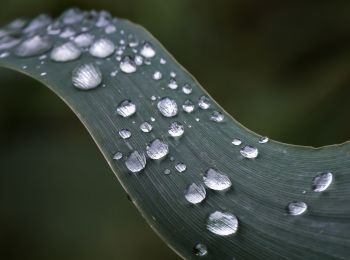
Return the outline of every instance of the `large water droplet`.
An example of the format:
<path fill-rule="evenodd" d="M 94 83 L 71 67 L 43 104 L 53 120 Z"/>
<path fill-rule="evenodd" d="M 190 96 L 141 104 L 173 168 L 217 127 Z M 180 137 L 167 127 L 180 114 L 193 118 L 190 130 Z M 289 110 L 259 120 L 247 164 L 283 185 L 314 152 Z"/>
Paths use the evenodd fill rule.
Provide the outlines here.
<path fill-rule="evenodd" d="M 203 177 L 204 184 L 209 188 L 213 190 L 219 190 L 217 191 L 225 190 L 231 187 L 232 184 L 231 181 L 228 176 L 212 168 L 209 168 L 206 173 Z"/>
<path fill-rule="evenodd" d="M 151 43 L 147 42 L 145 42 L 141 48 L 140 53 L 140 54 L 146 58 L 150 58 L 154 57 L 156 53 L 154 48 L 153 47 Z"/>
<path fill-rule="evenodd" d="M 53 44 L 51 38 L 47 36 L 34 36 L 32 37 L 27 39 L 20 44 L 16 49 L 15 54 L 20 57 L 27 57 L 39 55 L 44 53 L 50 50 Z"/>
<path fill-rule="evenodd" d="M 206 191 L 203 185 L 198 185 L 194 183 L 187 188 L 187 189 L 185 193 L 185 197 L 187 201 L 193 204 L 197 204 L 201 202 L 205 199 L 206 195 Z"/>
<path fill-rule="evenodd" d="M 145 168 L 146 164 L 146 158 L 144 153 L 143 152 L 133 151 L 128 157 L 125 162 L 125 164 L 129 171 L 134 172 L 132 173 L 137 173 L 141 171 Z"/>
<path fill-rule="evenodd" d="M 232 213 L 216 211 L 215 212 L 210 214 L 207 221 L 207 229 L 211 232 L 217 235 L 223 236 L 227 236 L 236 233 L 238 228 L 238 220 L 235 215 L 231 214 Z"/>
<path fill-rule="evenodd" d="M 82 33 L 75 37 L 74 40 L 75 44 L 80 47 L 88 47 L 93 43 L 95 36 L 89 33 Z"/>
<path fill-rule="evenodd" d="M 303 214 L 307 209 L 307 204 L 303 202 L 291 202 L 293 203 L 289 203 L 287 209 L 289 214 L 295 216 Z"/>
<path fill-rule="evenodd" d="M 206 256 L 208 253 L 207 247 L 204 244 L 198 243 L 194 246 L 193 251 L 194 255 L 201 257 Z"/>
<path fill-rule="evenodd" d="M 126 139 L 130 138 L 131 136 L 131 132 L 127 129 L 123 129 L 119 131 L 119 134 L 121 138 Z"/>
<path fill-rule="evenodd" d="M 143 122 L 140 126 L 141 131 L 145 133 L 151 132 L 153 127 L 152 126 L 149 122 L 145 121 L 146 122 Z"/>
<path fill-rule="evenodd" d="M 129 100 L 124 100 L 118 105 L 117 109 L 117 113 L 122 116 L 125 117 L 129 117 L 135 113 L 136 111 L 136 105 Z"/>
<path fill-rule="evenodd" d="M 121 71 L 125 73 L 132 73 L 136 72 L 137 69 L 135 61 L 129 56 L 125 56 L 120 63 L 119 68 L 120 66 Z"/>
<path fill-rule="evenodd" d="M 98 67 L 92 64 L 83 64 L 75 69 L 72 74 L 72 79 L 73 85 L 77 88 L 84 90 L 94 89 L 100 85 L 102 81 L 102 76 L 101 72 Z"/>
<path fill-rule="evenodd" d="M 186 171 L 187 167 L 186 164 L 182 163 L 178 163 L 175 165 L 175 169 L 179 172 L 181 173 L 182 172 Z"/>
<path fill-rule="evenodd" d="M 249 159 L 253 159 L 257 157 L 258 155 L 258 149 L 255 147 L 248 145 L 249 146 L 245 146 L 241 148 L 240 152 L 242 156 Z"/>
<path fill-rule="evenodd" d="M 202 109 L 206 110 L 207 109 L 211 106 L 211 103 L 209 98 L 205 96 L 201 96 L 198 101 L 198 106 Z"/>
<path fill-rule="evenodd" d="M 99 58 L 105 58 L 111 55 L 112 55 L 115 50 L 115 46 L 113 42 L 110 39 L 106 38 L 102 38 L 95 40 L 91 46 L 89 52 L 92 56 Z"/>
<path fill-rule="evenodd" d="M 191 113 L 193 112 L 195 107 L 192 101 L 188 100 L 184 101 L 184 102 L 182 106 L 183 110 L 187 113 Z"/>
<path fill-rule="evenodd" d="M 173 117 L 177 115 L 178 109 L 176 101 L 167 97 L 163 98 L 157 103 L 157 105 L 158 109 L 164 117 Z"/>
<path fill-rule="evenodd" d="M 333 178 L 333 174 L 330 172 L 323 172 L 325 173 L 320 173 L 313 178 L 312 183 L 312 190 L 315 192 L 322 192 L 326 190 L 332 182 Z"/>
<path fill-rule="evenodd" d="M 160 159 L 164 157 L 168 154 L 169 151 L 168 144 L 163 141 L 162 141 L 159 139 L 155 139 L 149 143 L 146 148 L 146 152 L 147 154 L 151 159 L 156 160 Z"/>
<path fill-rule="evenodd" d="M 65 62 L 74 60 L 80 57 L 81 53 L 81 50 L 72 42 L 68 42 L 56 47 L 51 51 L 50 57 L 53 61 L 60 62 Z"/>
<path fill-rule="evenodd" d="M 214 111 L 211 116 L 210 119 L 215 122 L 222 122 L 224 120 L 224 116 L 221 112 L 217 111 Z"/>
<path fill-rule="evenodd" d="M 179 122 L 175 122 L 177 121 L 173 122 L 169 125 L 168 132 L 172 137 L 179 137 L 183 135 L 184 131 L 184 126 Z"/>

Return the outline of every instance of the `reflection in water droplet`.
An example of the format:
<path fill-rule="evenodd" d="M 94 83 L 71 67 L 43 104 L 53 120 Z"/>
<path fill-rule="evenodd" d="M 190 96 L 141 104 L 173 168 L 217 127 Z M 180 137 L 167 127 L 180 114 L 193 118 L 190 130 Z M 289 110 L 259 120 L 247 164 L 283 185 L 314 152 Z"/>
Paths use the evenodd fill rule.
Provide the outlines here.
<path fill-rule="evenodd" d="M 192 93 L 192 87 L 188 84 L 186 84 L 182 86 L 182 91 L 183 93 L 188 95 Z"/>
<path fill-rule="evenodd" d="M 72 79 L 73 85 L 77 88 L 84 90 L 87 90 L 95 88 L 99 86 L 102 81 L 102 76 L 101 72 L 98 67 L 92 64 L 83 64 L 75 69 L 72 74 Z"/>
<path fill-rule="evenodd" d="M 201 96 L 198 101 L 198 105 L 200 108 L 205 110 L 209 108 L 211 105 L 209 98 L 205 96 Z"/>
<path fill-rule="evenodd" d="M 151 43 L 147 42 L 145 42 L 141 48 L 140 53 L 140 54 L 146 58 L 150 58 L 154 57 L 156 53 Z"/>
<path fill-rule="evenodd" d="M 115 46 L 113 42 L 110 39 L 106 38 L 102 38 L 95 40 L 91 46 L 89 52 L 92 56 L 99 58 L 105 58 L 111 55 L 112 55 L 115 50 Z"/>
<path fill-rule="evenodd" d="M 194 255 L 201 257 L 206 256 L 208 253 L 207 247 L 204 244 L 198 243 L 194 246 L 193 251 Z"/>
<path fill-rule="evenodd" d="M 178 85 L 175 79 L 173 78 L 172 77 L 169 81 L 168 86 L 170 89 L 174 90 L 178 88 Z"/>
<path fill-rule="evenodd" d="M 183 135 L 184 131 L 184 126 L 180 123 L 176 121 L 174 122 L 173 122 L 169 125 L 168 132 L 172 137 L 179 137 Z"/>
<path fill-rule="evenodd" d="M 222 122 L 224 120 L 224 116 L 221 112 L 217 111 L 214 111 L 211 116 L 210 119 L 215 122 Z"/>
<path fill-rule="evenodd" d="M 140 126 L 140 128 L 142 132 L 147 133 L 151 132 L 153 128 L 151 124 L 148 122 L 147 121 L 143 122 Z"/>
<path fill-rule="evenodd" d="M 165 97 L 160 100 L 157 105 L 158 110 L 160 111 L 163 116 L 168 117 L 173 117 L 177 115 L 178 108 L 177 105 L 176 101 L 167 97 Z"/>
<path fill-rule="evenodd" d="M 333 174 L 330 172 L 323 172 L 325 173 L 320 173 L 313 178 L 312 183 L 312 190 L 315 192 L 322 192 L 326 190 L 332 182 L 333 178 Z"/>
<path fill-rule="evenodd" d="M 217 235 L 223 236 L 227 236 L 236 233 L 238 228 L 238 220 L 235 215 L 231 214 L 232 213 L 216 211 L 215 212 L 210 214 L 207 221 L 207 229 L 211 232 Z"/>
<path fill-rule="evenodd" d="M 123 129 L 119 131 L 119 134 L 121 138 L 126 139 L 130 138 L 131 136 L 131 132 L 127 129 Z"/>
<path fill-rule="evenodd" d="M 162 73 L 160 71 L 156 71 L 155 73 L 154 71 L 153 78 L 155 80 L 160 80 L 162 77 Z"/>
<path fill-rule="evenodd" d="M 20 57 L 27 57 L 39 55 L 44 53 L 50 50 L 53 44 L 51 38 L 47 36 L 34 36 L 32 37 L 27 39 L 20 44 L 16 49 L 15 54 Z"/>
<path fill-rule="evenodd" d="M 183 104 L 182 106 L 183 110 L 187 113 L 191 113 L 193 112 L 195 107 L 192 101 L 188 100 L 186 100 Z"/>
<path fill-rule="evenodd" d="M 117 109 L 117 113 L 123 117 L 129 117 L 135 113 L 136 111 L 136 105 L 129 100 L 124 100 L 118 105 Z"/>
<path fill-rule="evenodd" d="M 144 153 L 143 152 L 133 151 L 128 157 L 126 161 L 125 160 L 125 164 L 129 171 L 134 172 L 132 173 L 137 173 L 141 171 L 145 168 L 146 164 L 146 158 Z"/>
<path fill-rule="evenodd" d="M 262 144 L 267 143 L 269 140 L 269 138 L 265 136 L 264 137 L 260 137 L 259 139 L 259 143 Z"/>
<path fill-rule="evenodd" d="M 303 214 L 307 209 L 307 204 L 303 202 L 291 202 L 293 203 L 289 203 L 287 209 L 289 214 L 295 216 Z"/>
<path fill-rule="evenodd" d="M 60 62 L 65 62 L 75 60 L 80 57 L 81 53 L 80 49 L 72 42 L 68 42 L 54 48 L 51 52 L 50 57 L 53 61 Z"/>
<path fill-rule="evenodd" d="M 213 190 L 221 191 L 230 188 L 232 184 L 231 181 L 228 176 L 212 168 L 209 168 L 206 173 L 203 177 L 204 184 L 209 188 Z"/>
<path fill-rule="evenodd" d="M 240 152 L 242 156 L 249 159 L 253 159 L 257 157 L 258 155 L 258 149 L 255 147 L 251 146 L 247 145 L 249 146 L 245 146 L 241 148 Z"/>
<path fill-rule="evenodd" d="M 237 146 L 241 145 L 242 141 L 239 139 L 235 138 L 234 140 L 233 138 L 232 144 Z"/>
<path fill-rule="evenodd" d="M 186 171 L 187 167 L 186 164 L 182 163 L 178 163 L 175 165 L 175 169 L 179 172 L 181 173 L 182 172 Z"/>
<path fill-rule="evenodd" d="M 125 73 L 132 73 L 136 72 L 137 69 L 136 64 L 133 59 L 129 56 L 125 56 L 120 63 L 119 68 L 120 66 L 121 71 Z"/>
<path fill-rule="evenodd" d="M 193 204 L 197 204 L 201 202 L 205 199 L 206 195 L 206 191 L 203 185 L 198 185 L 194 183 L 187 188 L 187 189 L 185 193 L 185 197 L 187 201 Z"/>
<path fill-rule="evenodd" d="M 159 139 L 155 139 L 149 143 L 146 148 L 146 152 L 149 157 L 154 160 L 156 160 L 160 159 L 164 157 L 168 154 L 169 151 L 168 144 L 167 144 Z"/>
<path fill-rule="evenodd" d="M 74 38 L 74 42 L 77 46 L 82 47 L 88 47 L 93 43 L 95 36 L 89 33 L 82 33 Z"/>
<path fill-rule="evenodd" d="M 124 155 L 120 152 L 116 152 L 113 156 L 113 160 L 120 160 L 123 156 Z"/>

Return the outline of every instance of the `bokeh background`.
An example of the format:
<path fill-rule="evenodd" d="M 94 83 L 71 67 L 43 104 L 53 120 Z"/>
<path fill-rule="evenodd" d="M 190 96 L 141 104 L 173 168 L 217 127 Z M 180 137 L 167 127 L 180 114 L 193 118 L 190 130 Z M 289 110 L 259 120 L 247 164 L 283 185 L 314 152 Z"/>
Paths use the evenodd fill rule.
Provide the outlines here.
<path fill-rule="evenodd" d="M 213 1 L 191 0 L 28 0 L 1 1 L 0 16 L 0 25 L 20 16 L 31 17 L 43 12 L 56 16 L 68 7 L 75 6 L 85 9 L 107 9 L 115 16 L 126 18 L 141 24 L 154 34 L 178 60 L 186 68 L 194 75 L 217 101 L 240 122 L 252 130 L 276 140 L 290 143 L 317 146 L 343 142 L 350 139 L 350 123 L 347 112 L 350 106 L 350 1 L 327 1 L 221 0 Z M 75 259 L 180 259 L 156 235 L 148 226 L 129 200 L 84 128 L 70 110 L 55 96 L 39 83 L 13 72 L 0 69 L 0 259 Z"/>

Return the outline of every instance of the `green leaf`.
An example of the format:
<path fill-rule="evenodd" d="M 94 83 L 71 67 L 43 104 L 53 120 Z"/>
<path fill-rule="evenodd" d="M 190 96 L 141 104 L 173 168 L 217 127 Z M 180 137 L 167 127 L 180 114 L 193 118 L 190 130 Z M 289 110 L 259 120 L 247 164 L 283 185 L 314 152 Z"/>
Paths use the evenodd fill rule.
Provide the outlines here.
<path fill-rule="evenodd" d="M 88 130 L 120 182 L 146 220 L 171 248 L 184 258 L 200 258 L 199 254 L 204 254 L 203 259 L 347 259 L 350 253 L 350 202 L 349 191 L 350 147 L 348 143 L 320 148 L 294 146 L 273 141 L 259 142 L 260 136 L 246 129 L 226 113 L 185 69 L 179 65 L 157 40 L 141 27 L 125 20 L 113 19 L 108 13 L 84 12 L 72 8 L 55 22 L 43 15 L 30 22 L 17 20 L 0 30 L 0 65 L 26 74 L 41 82 L 52 90 L 71 108 Z M 88 48 L 82 48 L 82 53 L 65 62 L 52 61 L 52 44 L 56 47 L 71 40 L 84 30 L 98 38 L 107 38 L 117 45 L 117 51 L 108 57 L 100 58 L 92 56 Z M 152 46 L 143 56 L 143 65 L 123 67 L 126 72 L 121 71 L 119 60 L 142 55 L 141 49 L 147 41 Z M 117 107 L 127 99 L 136 105 L 136 113 L 128 117 L 123 117 Z M 97 74 L 84 83 L 72 79 L 72 75 L 79 74 L 79 68 L 96 70 Z M 169 133 L 169 126 L 175 122 L 181 123 L 173 131 L 184 126 L 184 135 L 173 138 Z M 315 176 L 331 177 L 324 192 L 314 185 L 316 181 L 326 181 Z M 191 100 L 195 107 L 193 113 L 187 113 L 181 109 L 186 100 Z M 296 204 L 294 213 L 307 205 L 307 209 L 300 215 L 289 214 L 292 202 L 305 202 Z M 140 130 L 140 125 L 146 121 L 152 124 L 153 130 L 147 133 Z M 94 52 L 95 56 L 104 56 L 108 51 L 108 44 Z M 131 132 L 131 138 L 122 139 L 118 132 L 123 129 Z M 197 192 L 194 197 L 184 196 L 190 186 Z M 180 163 L 186 165 L 186 170 L 180 172 L 174 167 Z M 186 84 L 192 89 L 192 93 L 185 93 L 182 88 Z M 120 160 L 112 159 L 118 151 L 124 156 Z M 171 106 L 175 100 L 178 108 L 177 114 Z M 162 149 L 170 152 L 160 160 Z M 242 144 L 236 145 L 232 143 L 235 138 L 241 140 Z M 130 162 L 130 154 L 138 155 Z M 67 48 L 72 52 L 76 51 L 75 46 Z M 213 223 L 208 223 L 213 218 L 220 218 Z M 162 114 L 158 107 L 166 108 Z M 250 107 L 250 101 L 246 100 L 246 106 Z M 175 79 L 169 87 L 170 78 Z M 187 41 L 179 36 L 178 41 Z M 101 85 L 99 81 L 99 70 L 101 74 Z M 152 57 L 152 47 L 156 52 Z M 187 200 L 198 203 L 194 205 Z"/>

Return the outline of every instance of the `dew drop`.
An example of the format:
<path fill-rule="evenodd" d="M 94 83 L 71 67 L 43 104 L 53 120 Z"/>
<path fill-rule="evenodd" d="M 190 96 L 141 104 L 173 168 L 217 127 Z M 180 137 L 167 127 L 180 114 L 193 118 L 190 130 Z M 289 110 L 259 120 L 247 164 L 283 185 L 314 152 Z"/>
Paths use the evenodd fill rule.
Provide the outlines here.
<path fill-rule="evenodd" d="M 192 93 L 192 87 L 188 84 L 186 84 L 182 86 L 182 91 L 183 93 L 188 95 Z"/>
<path fill-rule="evenodd" d="M 136 64 L 133 59 L 129 56 L 125 56 L 120 63 L 120 65 L 119 66 L 122 72 L 127 73 L 127 74 L 136 72 L 137 69 Z"/>
<path fill-rule="evenodd" d="M 150 58 L 154 57 L 156 53 L 151 43 L 147 42 L 145 42 L 141 48 L 140 53 L 140 54 L 146 58 Z"/>
<path fill-rule="evenodd" d="M 176 121 L 174 122 L 173 122 L 169 125 L 168 132 L 172 137 L 179 137 L 183 135 L 184 131 L 184 126 L 180 123 Z"/>
<path fill-rule="evenodd" d="M 211 116 L 210 119 L 215 122 L 222 122 L 224 120 L 224 116 L 221 112 L 217 111 L 214 111 Z"/>
<path fill-rule="evenodd" d="M 198 243 L 193 247 L 193 252 L 195 256 L 197 256 L 202 257 L 207 255 L 208 253 L 207 247 L 204 244 Z"/>
<path fill-rule="evenodd" d="M 100 69 L 94 65 L 90 63 L 91 64 L 85 64 L 81 65 L 75 69 L 73 70 L 72 77 L 72 82 L 75 87 L 79 89 L 86 90 L 93 89 L 97 87 L 101 84 L 102 80 L 102 75 Z"/>
<path fill-rule="evenodd" d="M 154 160 L 158 160 L 164 157 L 168 154 L 169 150 L 168 144 L 167 144 L 159 139 L 155 139 L 149 143 L 146 148 L 146 152 L 149 157 Z"/>
<path fill-rule="evenodd" d="M 143 152 L 133 151 L 128 157 L 125 162 L 125 164 L 128 170 L 134 173 L 137 173 L 141 171 L 145 168 L 146 164 L 146 158 L 144 153 Z"/>
<path fill-rule="evenodd" d="M 176 73 L 173 71 L 171 71 L 170 74 L 171 77 L 174 78 L 176 77 Z"/>
<path fill-rule="evenodd" d="M 155 80 L 160 80 L 162 77 L 162 73 L 160 71 L 156 71 L 155 73 L 154 71 L 153 78 Z"/>
<path fill-rule="evenodd" d="M 52 21 L 51 17 L 45 14 L 41 14 L 43 15 L 40 15 L 35 18 L 24 28 L 23 32 L 27 34 L 30 33 L 31 33 L 45 27 L 46 26 L 48 26 Z"/>
<path fill-rule="evenodd" d="M 67 28 L 64 28 L 62 32 L 61 32 L 59 36 L 62 38 L 66 39 L 67 38 L 73 37 L 77 33 L 74 29 L 70 27 L 65 27 Z"/>
<path fill-rule="evenodd" d="M 113 24 L 111 24 L 105 27 L 105 33 L 107 34 L 111 34 L 115 32 L 116 32 L 117 29 L 116 28 Z"/>
<path fill-rule="evenodd" d="M 113 160 L 120 160 L 123 156 L 124 155 L 120 152 L 116 152 L 113 156 Z"/>
<path fill-rule="evenodd" d="M 64 23 L 67 24 L 74 24 L 79 22 L 83 19 L 84 15 L 82 11 L 77 8 L 71 8 L 64 12 L 61 17 Z"/>
<path fill-rule="evenodd" d="M 312 183 L 312 190 L 315 192 L 322 192 L 326 190 L 332 182 L 333 178 L 333 174 L 330 172 L 323 172 L 325 173 L 320 173 L 313 178 Z"/>
<path fill-rule="evenodd" d="M 164 64 L 162 65 L 166 64 L 166 60 L 163 58 L 160 59 L 160 64 Z"/>
<path fill-rule="evenodd" d="M 93 43 L 95 36 L 89 33 L 82 33 L 75 37 L 74 40 L 73 40 L 76 45 L 80 47 L 88 47 Z"/>
<path fill-rule="evenodd" d="M 2 59 L 6 58 L 10 56 L 10 53 L 9 52 L 5 52 L 0 54 L 0 59 Z"/>
<path fill-rule="evenodd" d="M 110 39 L 106 38 L 102 38 L 95 40 L 91 46 L 89 52 L 92 56 L 99 58 L 105 58 L 111 55 L 112 55 L 115 50 L 115 46 L 113 42 Z"/>
<path fill-rule="evenodd" d="M 164 172 L 165 175 L 167 175 L 171 174 L 171 170 L 169 169 L 165 169 Z"/>
<path fill-rule="evenodd" d="M 17 38 L 10 36 L 5 36 L 0 38 L 0 50 L 5 50 L 13 47 L 19 44 L 22 41 L 18 38 Z"/>
<path fill-rule="evenodd" d="M 242 144 L 242 141 L 240 139 L 236 138 L 235 137 L 232 141 L 232 144 L 236 146 L 238 146 Z"/>
<path fill-rule="evenodd" d="M 39 76 L 43 77 L 47 75 L 47 72 L 43 72 L 39 74 L 41 75 Z"/>
<path fill-rule="evenodd" d="M 193 204 L 197 204 L 201 202 L 205 199 L 206 195 L 206 191 L 203 185 L 198 185 L 194 183 L 187 188 L 187 189 L 185 193 L 185 199 L 189 202 Z"/>
<path fill-rule="evenodd" d="M 125 100 L 120 103 L 119 104 L 117 108 L 117 113 L 123 117 L 129 117 L 135 113 L 136 111 L 136 105 L 129 100 Z"/>
<path fill-rule="evenodd" d="M 143 63 L 143 57 L 139 55 L 136 55 L 134 61 L 137 66 L 141 66 Z"/>
<path fill-rule="evenodd" d="M 248 145 L 249 146 L 245 146 L 241 148 L 240 152 L 242 156 L 249 159 L 253 159 L 257 157 L 258 155 L 258 149 L 255 147 Z"/>
<path fill-rule="evenodd" d="M 259 138 L 259 142 L 260 144 L 264 144 L 268 142 L 269 140 L 269 138 L 265 136 Z"/>
<path fill-rule="evenodd" d="M 131 136 L 131 132 L 127 129 L 123 129 L 118 132 L 121 138 L 126 139 L 130 138 Z"/>
<path fill-rule="evenodd" d="M 204 184 L 209 188 L 213 190 L 221 191 L 230 188 L 232 184 L 231 181 L 228 176 L 212 168 L 209 168 L 206 173 L 203 177 Z"/>
<path fill-rule="evenodd" d="M 60 62 L 65 62 L 75 60 L 80 57 L 81 53 L 80 49 L 72 42 L 68 42 L 56 47 L 51 51 L 50 57 L 53 61 Z"/>
<path fill-rule="evenodd" d="M 153 128 L 151 124 L 148 122 L 147 121 L 143 122 L 140 126 L 140 128 L 142 132 L 147 133 L 151 132 Z"/>
<path fill-rule="evenodd" d="M 20 57 L 27 57 L 39 55 L 44 53 L 50 50 L 51 49 L 53 44 L 51 38 L 47 36 L 34 36 L 28 39 L 27 39 L 20 44 L 16 49 L 15 54 Z"/>
<path fill-rule="evenodd" d="M 164 97 L 166 98 L 162 98 L 157 104 L 157 107 L 163 116 L 168 117 L 173 117 L 177 115 L 178 109 L 176 101 L 167 97 Z"/>
<path fill-rule="evenodd" d="M 170 89 L 174 90 L 178 88 L 178 85 L 175 79 L 173 78 L 172 77 L 169 81 L 168 86 Z"/>
<path fill-rule="evenodd" d="M 187 167 L 186 164 L 182 163 L 178 163 L 175 165 L 175 169 L 179 172 L 181 173 L 182 172 L 186 171 Z"/>
<path fill-rule="evenodd" d="M 295 216 L 303 214 L 307 209 L 307 204 L 303 202 L 291 202 L 293 203 L 289 203 L 287 209 L 289 214 L 293 216 Z"/>
<path fill-rule="evenodd" d="M 198 101 L 198 105 L 200 108 L 205 110 L 209 108 L 211 105 L 209 98 L 205 96 L 201 96 Z"/>
<path fill-rule="evenodd" d="M 215 212 L 210 214 L 207 221 L 207 229 L 211 232 L 217 235 L 224 236 L 232 235 L 233 234 L 237 232 L 238 226 L 238 220 L 235 215 L 231 214 L 232 213 L 216 211 Z"/>
<path fill-rule="evenodd" d="M 183 104 L 182 106 L 183 110 L 187 113 L 191 113 L 193 112 L 195 107 L 192 101 L 188 100 L 186 100 Z"/>

